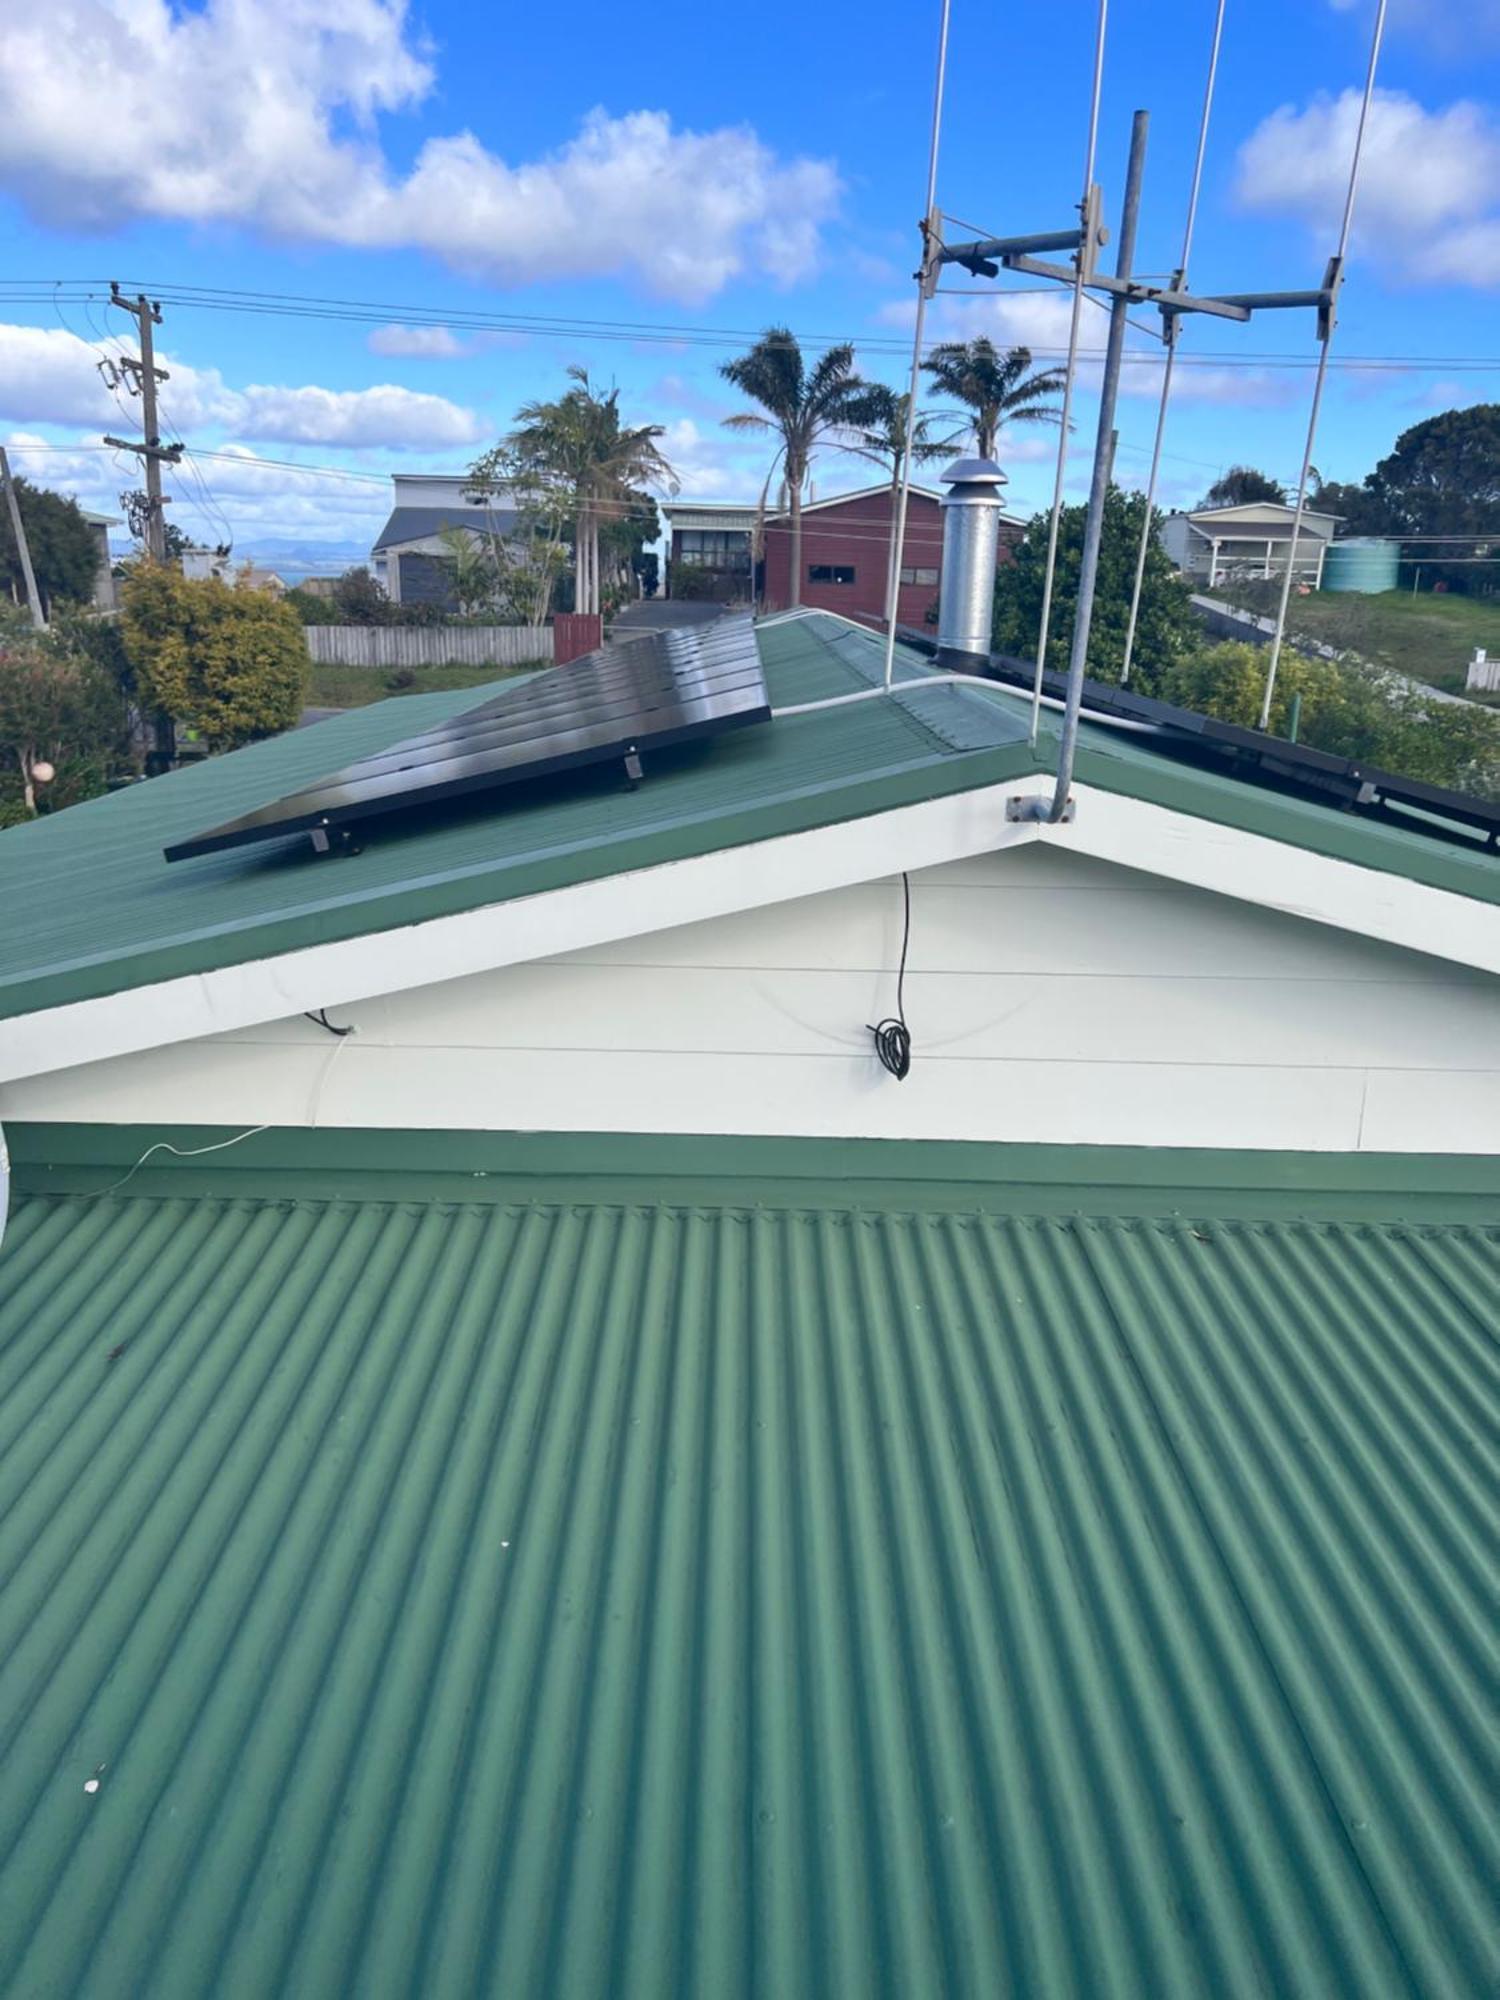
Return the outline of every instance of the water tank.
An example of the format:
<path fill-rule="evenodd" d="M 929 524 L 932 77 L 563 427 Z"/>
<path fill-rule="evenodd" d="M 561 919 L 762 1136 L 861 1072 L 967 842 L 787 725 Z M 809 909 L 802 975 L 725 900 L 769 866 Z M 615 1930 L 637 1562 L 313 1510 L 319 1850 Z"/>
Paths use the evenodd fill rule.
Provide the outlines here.
<path fill-rule="evenodd" d="M 950 487 L 942 502 L 944 513 L 938 637 L 940 662 L 962 671 L 989 659 L 999 530 L 1002 505 L 1000 490 L 1007 476 L 991 459 L 964 458 L 950 465 L 939 477 Z"/>
<path fill-rule="evenodd" d="M 1369 594 L 1395 590 L 1398 586 L 1400 543 L 1395 539 L 1379 537 L 1356 537 L 1332 542 L 1326 553 L 1322 585 L 1325 591 Z"/>

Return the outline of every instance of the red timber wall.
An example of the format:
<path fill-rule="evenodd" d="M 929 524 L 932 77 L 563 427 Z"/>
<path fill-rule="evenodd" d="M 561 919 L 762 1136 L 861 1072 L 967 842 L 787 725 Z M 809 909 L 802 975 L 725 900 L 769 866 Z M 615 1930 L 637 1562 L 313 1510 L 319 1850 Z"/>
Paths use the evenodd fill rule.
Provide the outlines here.
<path fill-rule="evenodd" d="M 892 502 L 888 491 L 827 505 L 802 515 L 802 605 L 831 610 L 867 621 L 883 622 Z M 914 492 L 909 498 L 901 568 L 934 572 L 934 581 L 902 583 L 899 592 L 897 622 L 921 629 L 938 600 L 942 544 L 942 509 L 937 501 Z M 767 609 L 785 609 L 791 602 L 791 529 L 786 516 L 766 523 L 764 599 Z M 812 579 L 813 568 L 853 569 L 853 582 Z M 1002 561 L 1006 542 L 1022 531 L 1002 527 Z"/>

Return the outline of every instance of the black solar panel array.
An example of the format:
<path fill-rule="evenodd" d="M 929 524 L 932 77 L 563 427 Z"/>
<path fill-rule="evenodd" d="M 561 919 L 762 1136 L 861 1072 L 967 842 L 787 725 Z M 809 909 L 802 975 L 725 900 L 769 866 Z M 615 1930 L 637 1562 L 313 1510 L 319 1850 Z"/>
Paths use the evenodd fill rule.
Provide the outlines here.
<path fill-rule="evenodd" d="M 168 862 L 304 831 L 325 847 L 332 832 L 355 821 L 604 761 L 622 760 L 634 776 L 644 752 L 770 719 L 770 708 L 751 618 L 726 617 L 706 626 L 657 633 L 623 644 L 609 645 L 564 666 L 544 671 L 426 732 L 404 740 L 254 812 L 164 849 Z"/>
<path fill-rule="evenodd" d="M 1083 708 L 1096 714 L 1152 724 L 1159 733 L 1148 740 L 1153 751 L 1263 787 L 1396 825 L 1440 841 L 1500 853 L 1500 802 L 1438 786 L 1178 707 L 1111 683 L 1084 678 Z M 1034 677 L 1034 662 L 992 652 L 984 677 L 1030 692 Z M 931 656 L 937 651 L 932 634 L 901 626 L 898 634 L 907 646 Z M 1043 692 L 1061 702 L 1067 694 L 1067 675 L 1050 671 L 1043 675 Z"/>

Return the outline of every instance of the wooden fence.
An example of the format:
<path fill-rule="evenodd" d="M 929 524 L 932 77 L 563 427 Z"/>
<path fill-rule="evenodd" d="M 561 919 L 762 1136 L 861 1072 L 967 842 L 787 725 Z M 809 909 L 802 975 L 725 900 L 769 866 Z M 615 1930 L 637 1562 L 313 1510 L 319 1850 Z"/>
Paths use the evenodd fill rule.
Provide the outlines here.
<path fill-rule="evenodd" d="M 452 664 L 504 667 L 553 661 L 553 635 L 551 627 L 489 626 L 402 626 L 308 625 L 304 629 L 310 657 L 315 663 L 386 669 L 431 667 Z"/>

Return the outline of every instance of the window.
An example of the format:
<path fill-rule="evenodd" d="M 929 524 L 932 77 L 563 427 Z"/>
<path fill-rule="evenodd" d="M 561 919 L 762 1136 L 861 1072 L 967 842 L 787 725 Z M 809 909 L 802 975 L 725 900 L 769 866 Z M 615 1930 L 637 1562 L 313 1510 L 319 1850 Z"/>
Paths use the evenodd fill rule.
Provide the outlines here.
<path fill-rule="evenodd" d="M 747 572 L 749 567 L 748 534 L 745 530 L 685 530 L 679 532 L 677 540 L 677 558 L 685 566 Z"/>
<path fill-rule="evenodd" d="M 856 579 L 856 572 L 854 566 L 823 564 L 810 564 L 808 571 L 809 582 L 842 585 L 853 585 Z"/>
<path fill-rule="evenodd" d="M 900 581 L 903 585 L 936 586 L 939 581 L 939 570 L 934 567 L 903 567 L 900 572 Z"/>

